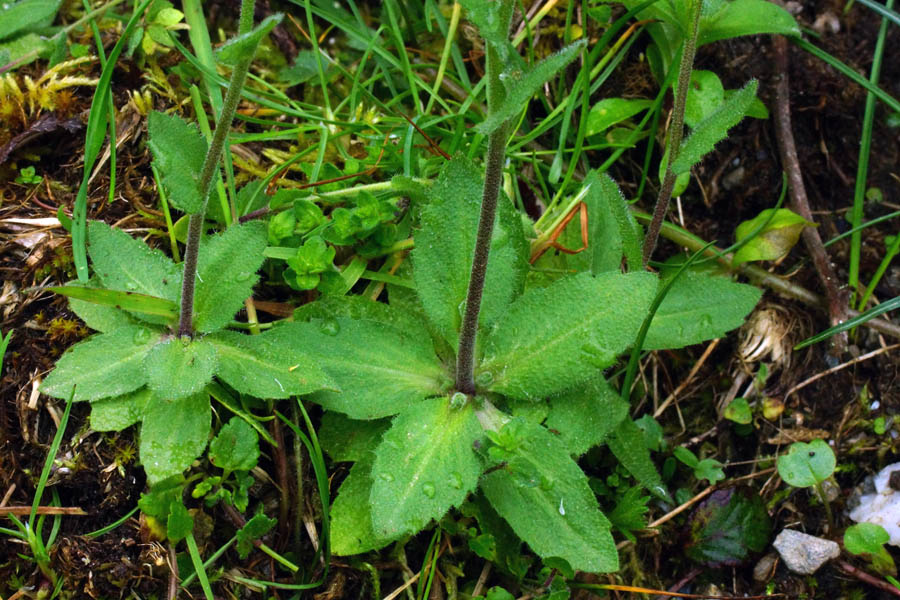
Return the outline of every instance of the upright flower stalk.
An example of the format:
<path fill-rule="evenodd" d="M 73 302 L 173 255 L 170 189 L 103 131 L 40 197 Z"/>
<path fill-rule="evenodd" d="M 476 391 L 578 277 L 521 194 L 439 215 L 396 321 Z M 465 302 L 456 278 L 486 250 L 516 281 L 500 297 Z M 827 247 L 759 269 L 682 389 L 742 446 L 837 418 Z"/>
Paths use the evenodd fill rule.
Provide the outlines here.
<path fill-rule="evenodd" d="M 218 165 L 223 153 L 229 131 L 253 57 L 253 53 L 249 53 L 234 66 L 223 104 L 223 108 L 216 125 L 214 134 L 202 166 L 199 179 L 199 186 L 203 203 L 201 209 L 190 216 L 184 262 L 184 270 L 178 328 L 177 332 L 178 336 L 191 336 L 193 332 L 192 319 L 200 240 L 202 236 L 206 209 L 214 178 L 218 171 Z M 242 0 L 238 35 L 249 33 L 252 29 L 255 0 Z"/>

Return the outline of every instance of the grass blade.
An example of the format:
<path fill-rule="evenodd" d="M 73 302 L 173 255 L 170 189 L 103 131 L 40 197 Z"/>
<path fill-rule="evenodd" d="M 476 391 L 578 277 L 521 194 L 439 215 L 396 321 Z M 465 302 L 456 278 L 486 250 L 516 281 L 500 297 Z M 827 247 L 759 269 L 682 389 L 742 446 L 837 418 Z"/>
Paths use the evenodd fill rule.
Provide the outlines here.
<path fill-rule="evenodd" d="M 794 350 L 798 350 L 828 339 L 832 336 L 854 328 L 884 313 L 900 307 L 900 296 L 898 296 L 862 313 L 857 316 L 835 326 L 825 330 L 805 340 L 794 346 Z"/>

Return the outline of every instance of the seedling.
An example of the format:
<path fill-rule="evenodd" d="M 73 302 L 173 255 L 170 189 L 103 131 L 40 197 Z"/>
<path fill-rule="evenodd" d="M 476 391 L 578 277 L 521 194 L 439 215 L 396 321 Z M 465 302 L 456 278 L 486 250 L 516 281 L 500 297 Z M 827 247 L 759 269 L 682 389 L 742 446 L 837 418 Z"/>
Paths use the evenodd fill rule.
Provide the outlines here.
<path fill-rule="evenodd" d="M 692 469 L 695 477 L 699 480 L 707 480 L 712 485 L 725 478 L 723 466 L 720 462 L 708 458 L 700 460 L 692 451 L 682 446 L 678 446 L 672 451 L 677 459 Z"/>
<path fill-rule="evenodd" d="M 31 166 L 27 167 L 24 167 L 19 170 L 19 175 L 15 178 L 15 182 L 26 185 L 34 185 L 39 184 L 43 181 L 43 177 L 39 175 L 36 175 L 35 167 Z"/>
<path fill-rule="evenodd" d="M 818 496 L 825 508 L 829 526 L 829 530 L 833 530 L 834 523 L 830 504 L 821 484 L 832 475 L 836 466 L 836 457 L 830 446 L 824 440 L 815 440 L 809 443 L 797 442 L 789 447 L 787 454 L 778 457 L 776 463 L 778 473 L 785 482 L 794 487 L 814 487 Z"/>
<path fill-rule="evenodd" d="M 412 258 L 416 296 L 392 291 L 390 307 L 360 298 L 333 299 L 298 309 L 297 318 L 306 321 L 277 327 L 309 342 L 318 362 L 343 392 L 317 391 L 310 398 L 328 410 L 321 434 L 337 451 L 335 458 L 355 461 L 332 507 L 333 544 L 336 554 L 353 554 L 380 547 L 423 528 L 474 493 L 475 502 L 487 502 L 537 554 L 570 568 L 596 572 L 616 570 L 618 561 L 608 519 L 600 512 L 596 497 L 573 457 L 604 441 L 640 482 L 662 497 L 666 494 L 643 441 L 643 433 L 626 417 L 627 405 L 603 378 L 603 372 L 634 340 L 657 292 L 658 278 L 641 270 L 639 233 L 613 180 L 591 172 L 575 202 L 584 201 L 591 220 L 588 235 L 594 245 L 571 259 L 581 272 L 528 288 L 526 281 L 528 249 L 520 217 L 499 189 L 507 121 L 521 110 L 532 91 L 577 54 L 571 47 L 528 70 L 506 40 L 513 2 L 465 3 L 486 41 L 488 116 L 478 129 L 489 136 L 485 176 L 468 159 L 453 157 L 427 192 Z M 756 289 L 692 273 L 672 289 L 650 326 L 644 348 L 678 347 L 713 337 L 738 324 L 760 297 Z M 728 297 L 719 310 L 695 306 L 698 294 Z M 620 272 L 623 256 L 631 272 Z"/>
<path fill-rule="evenodd" d="M 860 555 L 869 561 L 875 570 L 883 575 L 890 575 L 895 577 L 897 573 L 895 562 L 884 546 L 890 539 L 888 532 L 880 525 L 872 523 L 863 522 L 848 527 L 844 535 L 844 545 L 847 551 L 855 555 Z"/>

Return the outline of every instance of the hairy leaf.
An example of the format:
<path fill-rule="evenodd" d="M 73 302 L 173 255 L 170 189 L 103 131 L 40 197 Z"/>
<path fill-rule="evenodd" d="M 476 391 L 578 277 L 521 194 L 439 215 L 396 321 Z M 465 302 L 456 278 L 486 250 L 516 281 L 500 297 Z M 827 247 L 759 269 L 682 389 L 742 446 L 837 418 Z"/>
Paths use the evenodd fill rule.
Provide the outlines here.
<path fill-rule="evenodd" d="M 503 72 L 503 82 L 506 89 L 506 95 L 500 107 L 493 107 L 489 115 L 476 129 L 480 133 L 487 135 L 499 128 L 503 123 L 519 114 L 528 104 L 532 95 L 536 93 L 546 82 L 560 74 L 579 54 L 586 45 L 585 40 L 580 40 L 567 46 L 558 52 L 547 57 L 531 67 L 527 67 L 523 73 L 517 70 Z"/>
<path fill-rule="evenodd" d="M 751 80 L 745 86 L 725 100 L 719 109 L 714 112 L 698 124 L 692 131 L 689 137 L 682 142 L 677 157 L 672 163 L 671 168 L 676 175 L 689 172 L 692 166 L 700 162 L 706 154 L 713 150 L 716 144 L 727 137 L 728 131 L 744 117 L 753 103 L 758 85 L 758 80 Z"/>
<path fill-rule="evenodd" d="M 413 338 L 392 327 L 372 321 L 338 317 L 309 323 L 288 324 L 315 354 L 314 358 L 340 389 L 340 393 L 325 391 L 315 393 L 311 399 L 328 409 L 342 412 L 355 419 L 375 419 L 393 415 L 424 398 L 441 394 L 449 385 L 448 377 L 434 353 L 430 338 L 424 339 Z"/>
<path fill-rule="evenodd" d="M 140 421 L 147 403 L 153 399 L 153 393 L 148 388 L 142 388 L 116 397 L 98 400 L 91 403 L 91 409 L 90 422 L 91 428 L 97 431 L 121 431 Z"/>
<path fill-rule="evenodd" d="M 93 221 L 88 224 L 88 251 L 96 273 L 105 288 L 157 297 L 175 302 L 179 299 L 182 276 L 181 269 L 162 253 L 157 250 L 152 250 L 143 242 L 132 237 L 119 229 L 115 229 L 100 221 Z"/>
<path fill-rule="evenodd" d="M 234 225 L 227 228 L 225 232 L 207 238 L 201 246 L 198 264 L 198 277 L 194 308 L 195 312 L 194 321 L 195 328 L 202 332 L 216 331 L 229 323 L 251 292 L 258 279 L 257 272 L 264 260 L 263 254 L 266 244 L 266 225 L 256 220 L 240 225 Z"/>
<path fill-rule="evenodd" d="M 151 485 L 169 477 L 184 472 L 202 452 L 206 446 L 210 431 L 211 411 L 208 394 L 203 392 L 174 400 L 155 398 L 147 404 L 143 415 L 139 449 L 140 459 Z"/>
<path fill-rule="evenodd" d="M 42 392 L 55 398 L 68 398 L 75 386 L 74 401 L 88 401 L 117 396 L 136 390 L 147 383 L 147 374 L 143 366 L 144 358 L 150 349 L 159 342 L 160 332 L 141 326 L 127 326 L 108 333 L 97 334 L 73 346 L 57 361 L 55 369 L 45 379 L 41 387 Z"/>
<path fill-rule="evenodd" d="M 325 295 L 315 301 L 298 307 L 294 312 L 294 321 L 304 321 L 328 319 L 336 317 L 346 317 L 352 319 L 362 319 L 379 322 L 390 326 L 415 339 L 427 339 L 429 335 L 427 328 L 420 317 L 410 311 L 402 310 L 382 302 L 373 301 L 364 296 L 356 295 L 337 296 Z"/>
<path fill-rule="evenodd" d="M 216 348 L 204 338 L 188 339 L 171 338 L 158 344 L 149 351 L 144 362 L 149 387 L 161 398 L 174 399 L 196 393 L 203 389 L 205 385 L 211 381 L 217 365 Z"/>
<path fill-rule="evenodd" d="M 207 143 L 195 124 L 188 123 L 177 115 L 170 115 L 154 110 L 148 117 L 148 145 L 153 155 L 155 164 L 169 193 L 168 200 L 172 206 L 186 213 L 196 213 L 202 209 L 204 201 L 199 179 L 207 149 Z"/>
<path fill-rule="evenodd" d="M 257 48 L 265 36 L 277 25 L 281 22 L 284 16 L 281 12 L 269 16 L 262 21 L 250 32 L 235 36 L 218 49 L 216 54 L 219 61 L 228 65 L 235 65 L 244 59 L 252 59 L 256 52 Z"/>
<path fill-rule="evenodd" d="M 48 26 L 59 8 L 62 0 L 20 0 L 16 2 L 4 3 L 0 9 L 0 39 L 6 39 L 22 31 L 26 31 L 30 28 Z"/>
<path fill-rule="evenodd" d="M 245 335 L 230 331 L 221 331 L 206 337 L 216 349 L 218 356 L 217 376 L 237 391 L 260 398 L 285 398 L 332 386 L 331 380 L 303 350 L 308 340 L 297 337 L 295 329 L 288 327 L 277 327 L 257 335 Z"/>
<path fill-rule="evenodd" d="M 69 308 L 90 328 L 96 331 L 107 333 L 124 326 L 134 325 L 135 321 L 125 311 L 118 308 L 114 305 L 100 304 L 95 302 L 98 297 L 93 293 L 99 290 L 97 281 L 92 279 L 87 286 L 76 292 L 76 296 L 65 294 L 69 297 Z M 56 293 L 61 293 L 62 289 L 78 287 L 74 285 L 56 288 L 48 288 Z M 94 302 L 76 297 L 82 292 Z M 175 310 L 175 304 L 171 303 L 174 318 L 177 314 Z M 125 294 L 121 292 L 112 292 L 119 294 Z"/>
<path fill-rule="evenodd" d="M 550 411 L 545 423 L 546 427 L 559 434 L 561 440 L 573 456 L 580 456 L 591 448 L 603 442 L 607 436 L 625 417 L 628 411 L 628 404 L 617 394 L 602 377 L 598 377 L 550 399 Z"/>
<path fill-rule="evenodd" d="M 472 447 L 484 434 L 470 402 L 460 408 L 452 407 L 447 396 L 422 401 L 397 416 L 376 450 L 372 476 L 373 481 L 370 499 L 374 529 L 379 537 L 388 538 L 419 531 L 433 519 L 440 519 L 451 507 L 459 505 L 476 486 L 483 467 Z"/>
<path fill-rule="evenodd" d="M 686 98 L 684 120 L 689 127 L 693 128 L 718 109 L 722 104 L 725 98 L 725 91 L 720 79 L 714 72 L 705 70 L 692 70 L 690 82 Z"/>
<path fill-rule="evenodd" d="M 618 570 L 618 556 L 610 530 L 610 524 L 600 510 L 595 497 L 582 470 L 572 459 L 563 443 L 541 426 L 522 420 L 513 420 L 503 428 L 516 428 L 517 446 L 508 449 L 507 465 L 485 475 L 482 480 L 482 490 L 497 511 L 523 540 L 542 558 L 558 557 L 564 559 L 574 569 L 590 572 L 612 572 Z"/>
<path fill-rule="evenodd" d="M 476 380 L 484 382 L 488 389 L 519 399 L 534 399 L 564 391 L 599 374 L 600 370 L 611 365 L 617 356 L 633 342 L 656 290 L 657 280 L 652 274 L 644 272 L 625 274 L 610 272 L 593 277 L 586 273 L 558 280 L 548 287 L 530 290 L 507 309 L 485 340 L 484 360 L 476 372 Z"/>
<path fill-rule="evenodd" d="M 648 350 L 678 348 L 723 336 L 726 332 L 742 325 L 745 317 L 753 310 L 761 296 L 761 291 L 753 286 L 733 282 L 726 278 L 696 272 L 686 271 L 676 280 L 655 314 L 642 348 Z"/>
<path fill-rule="evenodd" d="M 584 180 L 584 186 L 591 186 L 585 198 L 587 204 L 590 227 L 588 245 L 591 262 L 591 271 L 594 275 L 608 271 L 618 271 L 624 254 L 629 270 L 640 270 L 642 263 L 641 253 L 642 237 L 640 229 L 619 188 L 609 175 L 592 170 Z"/>
<path fill-rule="evenodd" d="M 374 455 L 355 463 L 341 486 L 337 496 L 332 505 L 330 513 L 331 517 L 332 551 L 335 555 L 342 556 L 357 554 L 385 546 L 392 540 L 380 538 L 374 531 L 369 500 L 372 486 L 371 471 Z"/>
<path fill-rule="evenodd" d="M 258 436 L 254 429 L 240 417 L 235 416 L 231 418 L 227 424 L 223 426 L 210 443 L 208 454 L 211 462 L 216 466 L 228 472 L 241 470 L 247 472 L 256 466 L 259 455 Z"/>
<path fill-rule="evenodd" d="M 487 44 L 491 45 L 495 48 L 502 60 L 506 63 L 518 55 L 515 49 L 509 41 L 510 22 L 515 4 L 510 0 L 503 0 L 495 2 L 485 2 L 481 0 L 461 0 L 460 4 L 466 9 L 467 19 L 474 23 Z"/>
<path fill-rule="evenodd" d="M 374 455 L 374 451 L 381 441 L 383 433 L 390 428 L 390 421 L 386 419 L 362 421 L 352 419 L 338 412 L 326 411 L 322 417 L 321 425 L 317 430 L 317 435 L 322 448 L 335 462 L 357 462 Z"/>
<path fill-rule="evenodd" d="M 428 317 L 449 343 L 456 348 L 471 271 L 481 204 L 483 180 L 481 172 L 464 157 L 456 157 L 446 165 L 429 193 L 429 203 L 422 211 L 422 229 L 415 233 L 416 246 L 412 253 L 416 289 Z M 490 326 L 522 291 L 527 265 L 524 259 L 527 248 L 519 215 L 507 198 L 501 197 L 498 201 L 497 215 L 494 228 L 479 321 L 482 326 Z"/>
<path fill-rule="evenodd" d="M 619 461 L 644 488 L 659 497 L 667 501 L 671 499 L 653 462 L 646 444 L 644 432 L 630 419 L 626 418 L 619 423 L 607 440 L 608 447 Z"/>

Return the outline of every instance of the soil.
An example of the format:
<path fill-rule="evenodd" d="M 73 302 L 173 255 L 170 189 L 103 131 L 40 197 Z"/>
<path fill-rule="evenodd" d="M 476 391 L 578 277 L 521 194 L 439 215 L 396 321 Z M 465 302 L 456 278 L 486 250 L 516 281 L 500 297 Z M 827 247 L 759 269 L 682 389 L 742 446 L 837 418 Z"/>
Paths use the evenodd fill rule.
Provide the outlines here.
<path fill-rule="evenodd" d="M 768 504 L 776 532 L 788 527 L 837 540 L 850 523 L 843 512 L 856 485 L 894 459 L 900 448 L 896 428 L 883 435 L 872 434 L 873 419 L 900 414 L 899 364 L 896 352 L 886 353 L 826 376 L 785 398 L 789 388 L 837 364 L 819 345 L 794 354 L 790 366 L 774 368 L 760 393 L 786 403 L 781 418 L 757 418 L 749 432 L 720 417 L 723 399 L 745 393 L 749 379 L 737 390 L 734 385 L 746 368 L 737 357 L 742 334 L 735 332 L 716 345 L 673 405 L 659 417 L 670 446 L 684 445 L 727 464 L 728 478 L 746 477 Z M 74 277 L 67 232 L 34 220 L 55 217 L 59 208 L 70 215 L 80 179 L 83 135 L 57 128 L 21 143 L 0 168 L 0 269 L 0 330 L 14 334 L 4 359 L 0 392 L 0 506 L 31 506 L 36 483 L 66 404 L 34 393 L 36 385 L 66 348 L 88 334 L 61 297 L 31 288 L 61 283 Z M 85 515 L 61 517 L 57 542 L 51 549 L 51 566 L 65 581 L 65 591 L 71 598 L 163 597 L 169 587 L 170 552 L 135 515 L 110 532 L 93 538 L 87 535 L 130 513 L 146 485 L 141 467 L 135 464 L 135 429 L 112 435 L 89 430 L 87 405 L 75 404 L 42 504 L 57 496 L 59 506 L 81 508 Z M 791 113 L 803 176 L 823 240 L 849 229 L 845 216 L 852 203 L 865 94 L 863 89 L 803 50 L 790 47 Z M 790 573 L 779 561 L 757 581 L 752 577 L 755 560 L 731 567 L 703 567 L 684 558 L 685 517 L 681 515 L 621 550 L 623 572 L 609 577 L 578 576 L 585 582 L 626 583 L 692 593 L 733 595 L 765 593 L 767 583 L 792 598 L 878 598 L 892 595 L 831 562 L 812 578 Z M 693 182 L 669 216 L 703 238 L 730 245 L 736 225 L 775 203 L 781 184 L 781 163 L 772 120 L 746 119 L 694 172 Z M 118 151 L 114 202 L 108 202 L 108 170 L 102 170 L 91 185 L 90 218 L 101 219 L 156 242 L 166 226 L 159 212 L 139 119 L 131 137 Z M 822 505 L 802 490 L 789 493 L 773 473 L 755 462 L 811 430 L 822 430 L 838 452 L 836 531 L 827 531 Z M 815 43 L 867 77 L 880 20 L 858 2 L 845 14 L 842 3 L 828 0 L 800 5 L 797 17 L 803 26 L 826 25 Z M 748 37 L 701 47 L 696 66 L 717 72 L 728 90 L 742 86 L 750 78 L 760 79 L 759 96 L 772 111 L 775 77 L 772 44 L 768 37 Z M 866 205 L 867 220 L 900 208 L 900 134 L 884 125 L 887 111 L 879 104 L 868 184 L 881 190 L 884 201 Z M 636 410 L 635 417 L 656 407 L 687 378 L 706 345 L 654 354 L 644 368 L 651 394 Z M 29 548 L 6 537 L 0 544 L 0 594 L 10 594 L 22 584 L 38 590 L 49 583 L 28 560 Z M 253 499 L 267 502 L 282 519 L 266 542 L 278 549 L 298 548 L 297 564 L 313 564 L 314 551 L 304 531 L 297 531 L 287 510 L 279 510 L 277 489 L 270 482 L 251 489 Z M 371 575 L 365 562 L 335 559 L 327 582 L 313 593 L 320 599 L 372 597 Z M 380 571 L 384 595 L 420 569 L 431 534 L 426 532 L 406 546 L 407 557 L 370 555 L 363 559 Z M 777 306 L 793 342 L 828 326 L 823 314 L 768 291 L 761 305 Z M 637 46 L 606 94 L 650 94 L 656 90 Z M 896 234 L 897 219 L 863 230 L 862 274 L 873 274 L 884 255 L 886 236 Z M 775 268 L 798 285 L 820 292 L 817 276 L 801 243 Z M 204 557 L 233 534 L 235 517 L 215 508 L 205 516 L 217 525 L 199 539 Z M 900 61 L 891 59 L 891 49 L 900 47 L 900 27 L 890 27 L 881 79 L 884 90 L 900 98 Z M 52 113 L 60 122 L 74 118 L 83 121 L 90 102 L 90 88 L 75 88 Z M 225 564 L 249 577 L 268 579 L 276 572 L 270 560 L 259 552 L 242 562 L 229 550 Z M 137 65 L 125 61 L 114 77 L 115 106 L 126 106 L 129 93 L 143 85 Z M 37 112 L 8 118 L 0 113 L 0 148 L 34 125 Z M 643 148 L 616 164 L 614 175 L 626 188 L 639 180 Z M 861 329 L 844 361 L 895 342 Z M 846 282 L 849 244 L 846 239 L 828 248 L 841 280 Z M 884 299 L 900 295 L 900 272 L 890 268 L 875 296 Z M 39 185 L 14 183 L 19 167 L 38 163 L 44 181 Z M 462 581 L 475 581 L 484 563 L 462 555 Z M 270 453 L 259 466 L 275 479 L 289 484 L 289 475 L 279 478 L 279 457 Z M 308 520 L 316 519 L 315 500 L 291 498 Z M 248 588 L 227 582 L 218 585 L 239 597 L 257 597 Z M 16 71 L 16 77 L 39 77 L 42 67 L 38 63 Z M 495 572 L 487 580 L 488 585 L 514 584 Z M 650 184 L 641 202 L 649 207 L 657 191 Z M 664 242 L 656 256 L 668 256 L 679 250 Z M 664 507 L 651 503 L 651 520 L 664 515 Z M 347 469 L 337 465 L 332 488 L 344 477 Z M 864 571 L 866 562 L 846 556 L 842 559 Z M 279 432 L 291 447 L 291 432 Z M 290 36 L 280 44 L 299 43 Z"/>

